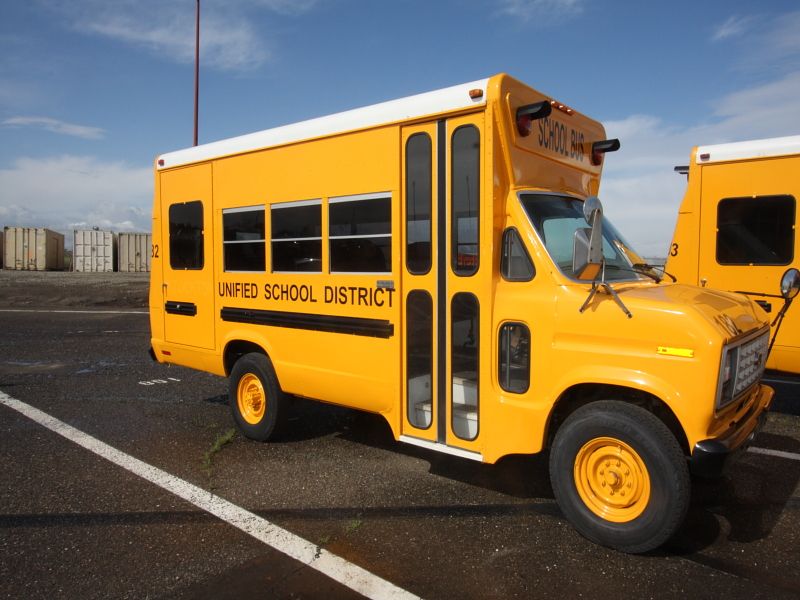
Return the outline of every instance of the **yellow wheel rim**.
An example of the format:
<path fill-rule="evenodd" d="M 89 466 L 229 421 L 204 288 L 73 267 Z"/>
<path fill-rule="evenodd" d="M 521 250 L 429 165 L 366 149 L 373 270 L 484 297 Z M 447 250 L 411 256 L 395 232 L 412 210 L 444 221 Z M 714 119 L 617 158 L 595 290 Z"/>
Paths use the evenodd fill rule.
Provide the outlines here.
<path fill-rule="evenodd" d="M 648 505 L 650 497 L 650 477 L 643 460 L 633 448 L 621 440 L 605 437 L 591 439 L 577 453 L 574 466 L 574 475 L 577 491 L 587 507 L 598 516 L 608 521 L 619 523 L 629 522 L 640 516 Z"/>
<path fill-rule="evenodd" d="M 247 373 L 239 381 L 237 392 L 237 400 L 239 412 L 245 421 L 249 424 L 256 425 L 261 421 L 265 413 L 266 405 L 266 396 L 265 391 L 260 379 L 255 374 Z"/>

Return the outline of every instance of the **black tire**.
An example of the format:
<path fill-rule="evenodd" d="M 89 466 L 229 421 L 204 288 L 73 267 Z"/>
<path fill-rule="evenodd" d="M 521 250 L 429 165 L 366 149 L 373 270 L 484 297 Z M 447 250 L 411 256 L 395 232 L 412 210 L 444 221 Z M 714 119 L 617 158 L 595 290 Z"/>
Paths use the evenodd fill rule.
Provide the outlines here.
<path fill-rule="evenodd" d="M 599 401 L 583 406 L 569 416 L 557 432 L 550 454 L 550 476 L 555 497 L 562 511 L 579 533 L 596 543 L 629 553 L 644 553 L 659 547 L 671 537 L 684 520 L 690 501 L 690 479 L 686 459 L 677 441 L 666 425 L 651 413 L 637 406 L 615 401 Z"/>
<path fill-rule="evenodd" d="M 234 365 L 229 378 L 229 403 L 236 425 L 245 437 L 262 442 L 270 439 L 281 429 L 288 403 L 287 396 L 281 389 L 273 367 L 268 357 L 260 353 L 249 353 L 238 359 Z"/>

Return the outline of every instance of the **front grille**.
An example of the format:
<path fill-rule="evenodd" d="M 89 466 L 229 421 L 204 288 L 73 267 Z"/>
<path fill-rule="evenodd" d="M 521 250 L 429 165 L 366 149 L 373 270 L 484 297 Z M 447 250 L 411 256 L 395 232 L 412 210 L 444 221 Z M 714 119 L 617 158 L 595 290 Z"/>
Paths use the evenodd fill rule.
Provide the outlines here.
<path fill-rule="evenodd" d="M 733 398 L 737 397 L 760 379 L 764 371 L 769 343 L 769 334 L 765 333 L 757 338 L 745 343 L 739 347 L 736 374 L 736 380 L 733 392 Z"/>
<path fill-rule="evenodd" d="M 727 346 L 723 350 L 719 376 L 716 407 L 717 411 L 741 398 L 749 389 L 759 381 L 764 372 L 769 344 L 769 329 L 762 333 L 741 343 Z"/>

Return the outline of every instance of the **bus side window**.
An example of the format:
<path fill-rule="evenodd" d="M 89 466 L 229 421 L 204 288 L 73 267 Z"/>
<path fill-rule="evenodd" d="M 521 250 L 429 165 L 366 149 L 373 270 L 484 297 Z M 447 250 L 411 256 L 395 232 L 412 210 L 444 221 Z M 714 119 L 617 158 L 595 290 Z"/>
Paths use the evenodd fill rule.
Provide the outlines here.
<path fill-rule="evenodd" d="M 502 241 L 501 266 L 500 271 L 502 276 L 506 281 L 523 282 L 532 280 L 535 275 L 535 269 L 532 262 L 516 229 L 509 228 L 504 231 Z"/>
<path fill-rule="evenodd" d="M 321 200 L 316 200 L 272 204 L 271 209 L 271 222 L 272 236 L 271 243 L 273 272 L 321 272 L 322 268 L 321 260 L 322 252 Z"/>
<path fill-rule="evenodd" d="M 387 273 L 392 271 L 391 240 L 391 196 L 386 194 L 368 194 L 356 196 L 331 198 L 329 204 L 330 272 L 335 273 L 355 272 L 360 273 Z"/>
<path fill-rule="evenodd" d="M 183 203 L 174 204 L 169 207 L 169 233 L 170 265 L 173 270 L 202 270 L 204 265 L 204 240 L 203 207 L 201 201 L 191 201 Z"/>
<path fill-rule="evenodd" d="M 530 332 L 527 326 L 521 323 L 506 323 L 501 327 L 499 337 L 499 365 L 498 380 L 503 390 L 515 393 L 523 393 L 528 390 L 530 383 Z"/>
<path fill-rule="evenodd" d="M 223 209 L 222 213 L 223 227 L 223 269 L 227 272 L 263 272 L 265 268 L 265 241 L 264 237 L 265 223 L 265 209 L 263 205 L 228 209 Z"/>

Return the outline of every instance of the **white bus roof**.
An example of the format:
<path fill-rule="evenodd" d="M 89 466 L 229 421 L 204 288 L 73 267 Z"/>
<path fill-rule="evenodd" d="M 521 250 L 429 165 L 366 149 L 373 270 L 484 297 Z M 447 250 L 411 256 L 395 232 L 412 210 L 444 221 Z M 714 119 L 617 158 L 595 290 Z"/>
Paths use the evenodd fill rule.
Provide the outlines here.
<path fill-rule="evenodd" d="M 433 91 L 283 126 L 171 152 L 158 156 L 157 169 L 163 169 L 305 140 L 371 127 L 486 104 L 488 78 Z M 482 95 L 472 98 L 469 91 L 480 88 Z"/>
<path fill-rule="evenodd" d="M 718 162 L 789 155 L 800 154 L 800 135 L 794 136 L 781 137 L 712 145 L 698 146 L 695 159 L 697 164 L 706 164 Z"/>

